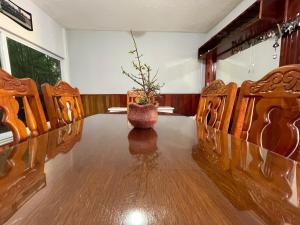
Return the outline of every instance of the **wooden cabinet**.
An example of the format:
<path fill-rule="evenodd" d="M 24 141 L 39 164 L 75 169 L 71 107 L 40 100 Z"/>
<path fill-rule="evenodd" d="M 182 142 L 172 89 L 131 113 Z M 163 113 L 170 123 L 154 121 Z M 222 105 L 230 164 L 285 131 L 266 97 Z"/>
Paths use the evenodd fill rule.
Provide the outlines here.
<path fill-rule="evenodd" d="M 300 0 L 258 0 L 229 24 L 198 49 L 199 58 L 203 59 L 206 63 L 205 84 L 212 82 L 215 78 L 215 67 L 216 57 L 227 53 L 251 39 L 270 29 L 276 29 L 277 24 L 289 21 L 296 18 L 298 13 L 300 13 Z M 281 47 L 280 66 L 300 63 L 300 29 L 297 30 L 282 37 Z M 215 55 L 210 53 L 213 49 Z"/>
<path fill-rule="evenodd" d="M 273 28 L 277 26 L 277 23 L 283 22 L 284 16 L 285 0 L 258 0 L 224 28 L 214 36 L 207 42 L 199 48 L 198 52 L 200 58 L 206 57 L 206 54 L 214 49 L 215 49 L 217 56 L 219 56 L 225 53 L 249 40 L 268 30 Z"/>

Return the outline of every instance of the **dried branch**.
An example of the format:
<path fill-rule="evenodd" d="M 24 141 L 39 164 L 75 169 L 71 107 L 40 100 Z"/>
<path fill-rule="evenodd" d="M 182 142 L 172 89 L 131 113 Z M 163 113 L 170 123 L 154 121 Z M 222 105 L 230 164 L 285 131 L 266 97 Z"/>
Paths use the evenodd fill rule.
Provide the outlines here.
<path fill-rule="evenodd" d="M 127 72 L 121 67 L 122 69 L 122 73 L 128 77 L 136 83 L 142 87 L 143 87 L 143 84 L 136 80 L 135 77 L 134 77 L 130 74 Z"/>
<path fill-rule="evenodd" d="M 129 54 L 135 55 L 134 58 L 135 60 L 132 61 L 132 66 L 133 64 L 134 69 L 138 71 L 138 74 L 136 75 L 126 72 L 121 66 L 122 72 L 122 73 L 128 77 L 142 88 L 138 89 L 140 88 L 133 88 L 133 90 L 136 90 L 143 91 L 145 95 L 143 98 L 141 98 L 140 104 L 146 104 L 150 103 L 150 99 L 151 97 L 159 95 L 159 89 L 165 85 L 163 84 L 156 83 L 158 79 L 157 77 L 159 69 L 156 73 L 152 79 L 151 77 L 151 73 L 152 69 L 151 69 L 150 65 L 141 62 L 141 57 L 143 57 L 143 55 L 139 53 L 137 46 L 137 44 L 132 31 L 130 31 L 134 46 L 134 50 L 129 51 Z"/>
<path fill-rule="evenodd" d="M 157 71 L 153 78 L 152 78 L 151 82 L 154 81 L 158 74 L 159 70 L 158 68 Z M 157 80 L 157 79 L 156 78 L 156 80 Z"/>
<path fill-rule="evenodd" d="M 140 56 L 138 51 L 136 42 L 132 31 L 130 31 L 132 39 L 133 39 L 135 51 L 134 49 L 135 54 L 136 52 L 136 57 L 138 61 L 138 68 L 136 68 L 140 71 L 140 75 L 141 75 L 143 79 L 142 78 L 143 85 L 144 83 L 144 79 L 145 81 L 144 77 L 143 70 L 142 72 L 141 65 Z M 146 92 L 145 88 L 143 86 L 144 91 Z"/>

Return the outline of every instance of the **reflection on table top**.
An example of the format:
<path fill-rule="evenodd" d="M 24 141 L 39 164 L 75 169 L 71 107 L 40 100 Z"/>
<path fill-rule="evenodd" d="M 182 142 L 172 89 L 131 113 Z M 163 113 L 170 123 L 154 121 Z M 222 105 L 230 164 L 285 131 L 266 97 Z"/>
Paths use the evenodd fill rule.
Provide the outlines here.
<path fill-rule="evenodd" d="M 166 224 L 300 224 L 300 212 L 299 207 L 300 185 L 299 164 L 251 144 L 197 124 L 194 119 L 178 116 L 161 116 L 154 129 L 144 130 L 131 130 L 128 125 L 126 115 L 115 115 L 108 114 L 93 116 L 61 129 L 52 131 L 47 134 L 12 147 L 0 150 L 0 224 L 8 220 L 6 224 L 123 224 L 127 225 Z"/>

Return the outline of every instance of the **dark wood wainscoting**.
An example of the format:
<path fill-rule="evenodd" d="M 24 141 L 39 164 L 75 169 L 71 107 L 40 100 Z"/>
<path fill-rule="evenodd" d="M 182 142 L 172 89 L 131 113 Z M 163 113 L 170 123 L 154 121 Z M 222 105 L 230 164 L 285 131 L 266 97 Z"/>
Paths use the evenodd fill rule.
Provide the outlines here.
<path fill-rule="evenodd" d="M 300 28 L 298 28 L 298 29 L 290 34 L 285 35 L 282 37 L 281 52 L 280 62 L 280 66 L 282 66 L 290 64 L 296 64 L 300 63 Z M 298 0 L 286 0 L 285 15 L 285 22 L 295 19 L 300 11 L 300 1 Z"/>
<path fill-rule="evenodd" d="M 282 40 L 281 50 L 280 61 L 280 66 L 282 66 L 292 64 L 296 64 L 300 63 L 300 29 L 298 28 L 297 30 L 290 34 L 283 37 Z"/>
<path fill-rule="evenodd" d="M 97 95 L 89 94 L 82 94 L 81 97 L 85 114 L 85 116 L 96 115 L 94 114 L 104 113 L 108 112 L 107 108 L 112 107 L 126 107 L 127 101 L 127 99 L 126 94 L 95 94 Z"/>
<path fill-rule="evenodd" d="M 83 94 L 81 95 L 83 106 L 85 111 L 85 115 L 88 116 L 101 113 L 106 113 L 109 107 L 126 107 L 127 101 L 126 94 Z M 162 94 L 159 99 L 160 106 L 170 106 L 175 108 L 174 113 L 188 116 L 192 116 L 196 114 L 197 109 L 200 96 L 200 94 Z"/>
<path fill-rule="evenodd" d="M 200 97 L 200 94 L 162 94 L 160 97 L 159 102 L 160 106 L 170 106 L 175 108 L 174 113 L 183 115 L 188 116 L 192 116 L 196 114 Z"/>

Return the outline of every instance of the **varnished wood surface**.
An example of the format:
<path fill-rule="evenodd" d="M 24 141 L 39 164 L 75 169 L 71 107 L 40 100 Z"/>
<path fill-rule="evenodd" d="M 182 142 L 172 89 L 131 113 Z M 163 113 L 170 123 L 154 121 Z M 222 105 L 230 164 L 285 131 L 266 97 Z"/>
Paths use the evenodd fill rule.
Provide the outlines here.
<path fill-rule="evenodd" d="M 287 34 L 282 37 L 281 42 L 280 62 L 280 66 L 282 66 L 292 64 L 300 63 L 300 44 L 299 46 L 300 38 L 300 30 L 298 26 L 298 29 L 290 34 Z M 286 0 L 285 3 L 285 21 L 287 22 L 295 19 L 300 11 L 300 1 L 298 0 Z"/>
<path fill-rule="evenodd" d="M 228 133 L 229 126 L 234 105 L 237 94 L 237 84 L 233 82 L 226 85 L 223 81 L 219 80 L 214 80 L 209 86 L 204 88 L 201 95 L 198 107 L 197 117 L 197 121 L 207 124 L 212 127 L 225 132 Z"/>
<path fill-rule="evenodd" d="M 43 135 L 38 139 L 32 139 L 19 145 L 1 149 L 0 154 L 0 224 L 2 224 L 19 208 L 38 191 L 46 185 L 46 179 L 44 171 L 45 157 L 46 152 L 43 150 L 41 151 L 38 145 L 43 146 L 47 146 L 48 139 L 48 135 Z"/>
<path fill-rule="evenodd" d="M 42 139 L 46 134 L 35 139 L 39 145 L 38 151 L 50 153 L 56 157 L 49 157 L 44 166 L 46 186 L 32 197 L 8 220 L 6 224 L 38 225 L 83 224 L 111 225 L 120 224 L 129 225 L 160 224 L 184 225 L 215 224 L 273 224 L 300 224 L 299 200 L 300 190 L 300 172 L 299 164 L 276 154 L 212 129 L 197 125 L 195 120 L 181 116 L 161 116 L 153 130 L 134 130 L 129 126 L 125 115 L 101 114 L 84 119 L 80 140 L 76 136 L 76 142 L 72 149 L 64 151 L 52 144 L 45 145 Z M 53 135 L 60 130 L 54 130 L 49 133 Z M 7 190 L 0 186 L 1 194 Z M 82 126 L 76 125 L 75 130 Z M 57 155 L 54 149 L 58 149 Z"/>
<path fill-rule="evenodd" d="M 277 68 L 271 71 L 258 81 L 244 81 L 240 89 L 239 96 L 234 116 L 232 133 L 235 136 L 269 149 L 282 155 L 292 158 L 297 158 L 300 149 L 299 134 L 299 129 L 300 109 L 299 107 L 300 87 L 298 83 L 298 78 L 300 75 L 300 64 L 295 64 Z"/>
<path fill-rule="evenodd" d="M 71 87 L 67 82 L 60 80 L 53 86 L 47 83 L 42 84 L 42 90 L 47 112 L 51 125 L 51 129 L 55 129 L 70 123 L 84 118 L 84 112 L 80 95 L 79 89 Z"/>
<path fill-rule="evenodd" d="M 81 97 L 85 114 L 87 116 L 93 115 L 101 113 L 108 113 L 108 108 L 113 107 L 127 107 L 127 94 L 97 94 L 91 95 L 82 94 Z M 169 106 L 174 107 L 174 113 L 183 115 L 188 116 L 192 116 L 196 115 L 200 94 L 161 94 L 157 99 L 160 106 Z"/>
<path fill-rule="evenodd" d="M 1 123 L 9 127 L 13 134 L 14 143 L 17 143 L 26 140 L 28 136 L 26 129 L 27 126 L 31 132 L 30 135 L 33 136 L 37 136 L 44 133 L 48 131 L 46 120 L 42 106 L 40 100 L 37 89 L 36 84 L 32 79 L 28 78 L 19 79 L 9 74 L 0 68 L 0 107 L 2 112 L 4 116 L 1 119 Z M 26 123 L 19 118 L 20 102 L 24 103 L 23 104 L 23 109 L 25 116 Z M 17 100 L 17 96 L 21 101 Z"/>
<path fill-rule="evenodd" d="M 213 50 L 209 52 L 204 56 L 205 60 L 205 86 L 209 86 L 216 78 L 216 71 L 217 53 L 217 49 L 213 49 Z"/>

